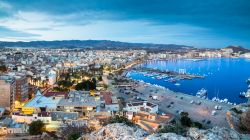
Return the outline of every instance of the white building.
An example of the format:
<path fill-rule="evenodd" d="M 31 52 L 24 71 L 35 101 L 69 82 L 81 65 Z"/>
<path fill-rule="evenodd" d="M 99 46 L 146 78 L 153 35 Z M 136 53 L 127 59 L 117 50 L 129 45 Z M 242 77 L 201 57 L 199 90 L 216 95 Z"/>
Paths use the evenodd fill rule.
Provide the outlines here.
<path fill-rule="evenodd" d="M 153 113 L 157 113 L 158 111 L 158 105 L 145 101 L 143 102 L 139 102 L 127 103 L 125 109 L 124 107 L 124 111 L 133 112 L 137 112 L 135 113 L 140 112 L 144 112 Z"/>
<path fill-rule="evenodd" d="M 14 114 L 12 115 L 12 119 L 16 122 L 21 123 L 25 123 L 29 124 L 33 121 L 35 121 L 39 120 L 46 124 L 47 124 L 51 123 L 52 119 L 49 113 L 47 112 L 43 112 L 45 113 L 41 113 L 30 115 L 18 115 Z"/>
<path fill-rule="evenodd" d="M 56 77 L 56 71 L 52 70 L 51 69 L 48 75 L 49 83 L 49 85 L 51 85 L 55 84 L 56 80 L 57 75 Z"/>

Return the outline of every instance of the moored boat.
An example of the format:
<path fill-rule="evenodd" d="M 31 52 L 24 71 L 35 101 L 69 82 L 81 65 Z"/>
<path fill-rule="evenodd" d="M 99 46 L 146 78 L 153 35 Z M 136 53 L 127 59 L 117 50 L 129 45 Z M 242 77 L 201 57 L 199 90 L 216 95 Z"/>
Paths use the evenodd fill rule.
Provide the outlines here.
<path fill-rule="evenodd" d="M 203 88 L 197 92 L 196 95 L 197 97 L 205 99 L 206 97 L 207 99 L 207 90 Z"/>

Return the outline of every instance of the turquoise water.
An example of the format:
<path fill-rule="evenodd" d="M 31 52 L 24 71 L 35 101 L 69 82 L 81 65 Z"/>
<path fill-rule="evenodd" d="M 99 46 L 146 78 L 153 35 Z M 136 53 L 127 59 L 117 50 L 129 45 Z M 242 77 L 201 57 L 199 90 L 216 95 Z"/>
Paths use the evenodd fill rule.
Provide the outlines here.
<path fill-rule="evenodd" d="M 166 70 L 179 71 L 179 69 L 185 69 L 187 73 L 194 74 L 203 75 L 206 77 L 203 79 L 181 80 L 177 81 L 180 85 L 175 85 L 175 83 L 167 82 L 166 79 L 156 80 L 158 79 L 152 79 L 151 77 L 145 76 L 141 73 L 135 71 L 131 71 L 129 77 L 136 80 L 142 80 L 145 82 L 162 86 L 174 91 L 181 92 L 188 94 L 195 95 L 200 88 L 205 88 L 208 92 L 208 98 L 211 99 L 214 97 L 219 97 L 221 100 L 226 98 L 232 103 L 240 103 L 245 102 L 248 100 L 239 97 L 239 93 L 247 91 L 248 86 L 246 81 L 250 76 L 250 60 L 241 58 L 213 58 L 211 59 L 206 59 L 199 61 L 186 60 L 166 61 L 147 61 L 146 63 L 139 65 L 139 67 L 156 68 L 162 70 Z"/>

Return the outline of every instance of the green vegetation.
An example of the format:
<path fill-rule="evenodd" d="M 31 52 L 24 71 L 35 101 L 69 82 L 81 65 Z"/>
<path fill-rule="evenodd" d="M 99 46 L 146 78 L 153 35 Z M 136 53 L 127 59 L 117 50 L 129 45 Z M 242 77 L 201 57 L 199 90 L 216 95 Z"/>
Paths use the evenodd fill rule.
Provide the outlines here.
<path fill-rule="evenodd" d="M 7 71 L 7 67 L 4 65 L 0 65 L 0 72 L 6 72 Z"/>
<path fill-rule="evenodd" d="M 84 90 L 88 91 L 91 90 L 95 90 L 96 88 L 96 83 L 97 83 L 95 78 L 90 79 L 92 80 L 82 81 L 82 82 L 77 84 L 75 87 L 76 90 Z"/>
<path fill-rule="evenodd" d="M 65 80 L 61 80 L 57 82 L 57 84 L 58 86 L 53 88 L 53 91 L 57 91 L 62 92 L 69 91 L 71 86 L 73 85 L 73 83 L 69 81 Z"/>
<path fill-rule="evenodd" d="M 72 133 L 68 135 L 67 140 L 76 140 L 80 137 L 81 137 L 80 133 L 74 132 L 72 132 Z"/>
<path fill-rule="evenodd" d="M 102 121 L 102 125 L 104 125 L 104 126 L 109 124 L 116 123 L 123 123 L 129 126 L 134 126 L 134 124 L 125 117 L 123 116 L 119 116 L 117 115 L 113 117 L 103 122 Z"/>
<path fill-rule="evenodd" d="M 237 114 L 242 114 L 243 112 L 242 111 L 237 109 L 234 107 L 230 110 L 236 113 Z"/>
<path fill-rule="evenodd" d="M 72 85 L 71 81 L 63 80 L 59 81 L 57 83 L 59 87 L 66 88 L 70 88 Z"/>
<path fill-rule="evenodd" d="M 201 129 L 203 128 L 202 124 L 198 122 L 193 122 L 192 125 L 192 127 L 195 127 Z"/>
<path fill-rule="evenodd" d="M 83 135 L 91 132 L 91 129 L 87 126 L 85 125 L 81 126 L 69 124 L 66 125 L 68 126 L 63 127 L 62 126 L 59 130 L 60 135 L 64 138 L 62 139 L 72 140 L 76 140 Z"/>
<path fill-rule="evenodd" d="M 108 85 L 105 84 L 103 85 L 105 90 L 106 89 L 108 88 Z"/>
<path fill-rule="evenodd" d="M 191 127 L 192 123 L 191 119 L 187 116 L 189 115 L 188 112 L 181 112 L 180 116 L 181 114 L 181 119 L 180 120 L 182 125 L 186 127 Z"/>
<path fill-rule="evenodd" d="M 102 81 L 102 76 L 99 76 L 98 79 L 98 81 Z"/>
<path fill-rule="evenodd" d="M 28 131 L 30 135 L 37 135 L 42 134 L 43 131 L 44 133 L 45 129 L 45 125 L 42 121 L 38 120 L 37 121 L 33 121 L 29 126 L 29 130 Z"/>
<path fill-rule="evenodd" d="M 187 131 L 189 127 L 195 127 L 201 129 L 203 128 L 202 124 L 198 122 L 192 122 L 192 121 L 188 116 L 188 112 L 183 112 L 180 114 L 181 116 L 180 120 L 175 120 L 171 122 L 165 126 L 161 129 L 160 128 L 159 133 L 175 133 L 180 135 L 184 135 Z"/>
<path fill-rule="evenodd" d="M 187 130 L 179 123 L 181 122 L 175 121 L 165 126 L 161 129 L 160 128 L 159 133 L 175 133 L 181 135 L 183 135 Z"/>

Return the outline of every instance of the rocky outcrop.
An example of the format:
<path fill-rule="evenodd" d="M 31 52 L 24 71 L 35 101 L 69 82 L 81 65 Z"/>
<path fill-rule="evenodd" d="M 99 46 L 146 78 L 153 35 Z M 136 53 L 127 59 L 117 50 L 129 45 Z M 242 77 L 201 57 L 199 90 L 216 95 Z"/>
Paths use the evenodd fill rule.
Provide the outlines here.
<path fill-rule="evenodd" d="M 82 139 L 85 140 L 108 140 L 112 139 L 119 140 L 143 140 L 143 137 L 147 136 L 148 134 L 147 132 L 139 128 L 135 127 L 130 127 L 124 124 L 118 123 L 114 123 L 116 124 L 111 124 L 104 127 L 97 131 L 91 133 L 91 134 L 83 136 Z"/>
<path fill-rule="evenodd" d="M 206 130 L 202 130 L 195 128 L 190 128 L 187 133 L 187 136 L 190 137 L 195 140 L 227 140 L 242 140 L 248 137 L 245 137 L 234 130 L 225 128 L 214 127 L 214 128 Z M 250 137 L 248 138 L 249 140 L 250 138 Z"/>
<path fill-rule="evenodd" d="M 114 123 L 116 124 L 110 124 L 104 127 L 97 131 L 92 132 L 91 134 L 82 136 L 79 140 L 250 140 L 250 136 L 244 135 L 242 135 L 235 131 L 231 129 L 215 127 L 211 129 L 205 130 L 203 130 L 195 128 L 190 128 L 187 133 L 186 137 L 172 133 L 158 133 L 149 135 L 147 132 L 137 127 L 130 127 L 124 124 L 118 123 Z"/>
<path fill-rule="evenodd" d="M 148 135 L 148 136 L 143 139 L 145 140 L 193 140 L 190 138 L 181 136 L 174 133 L 157 133 L 159 134 L 154 134 Z"/>

